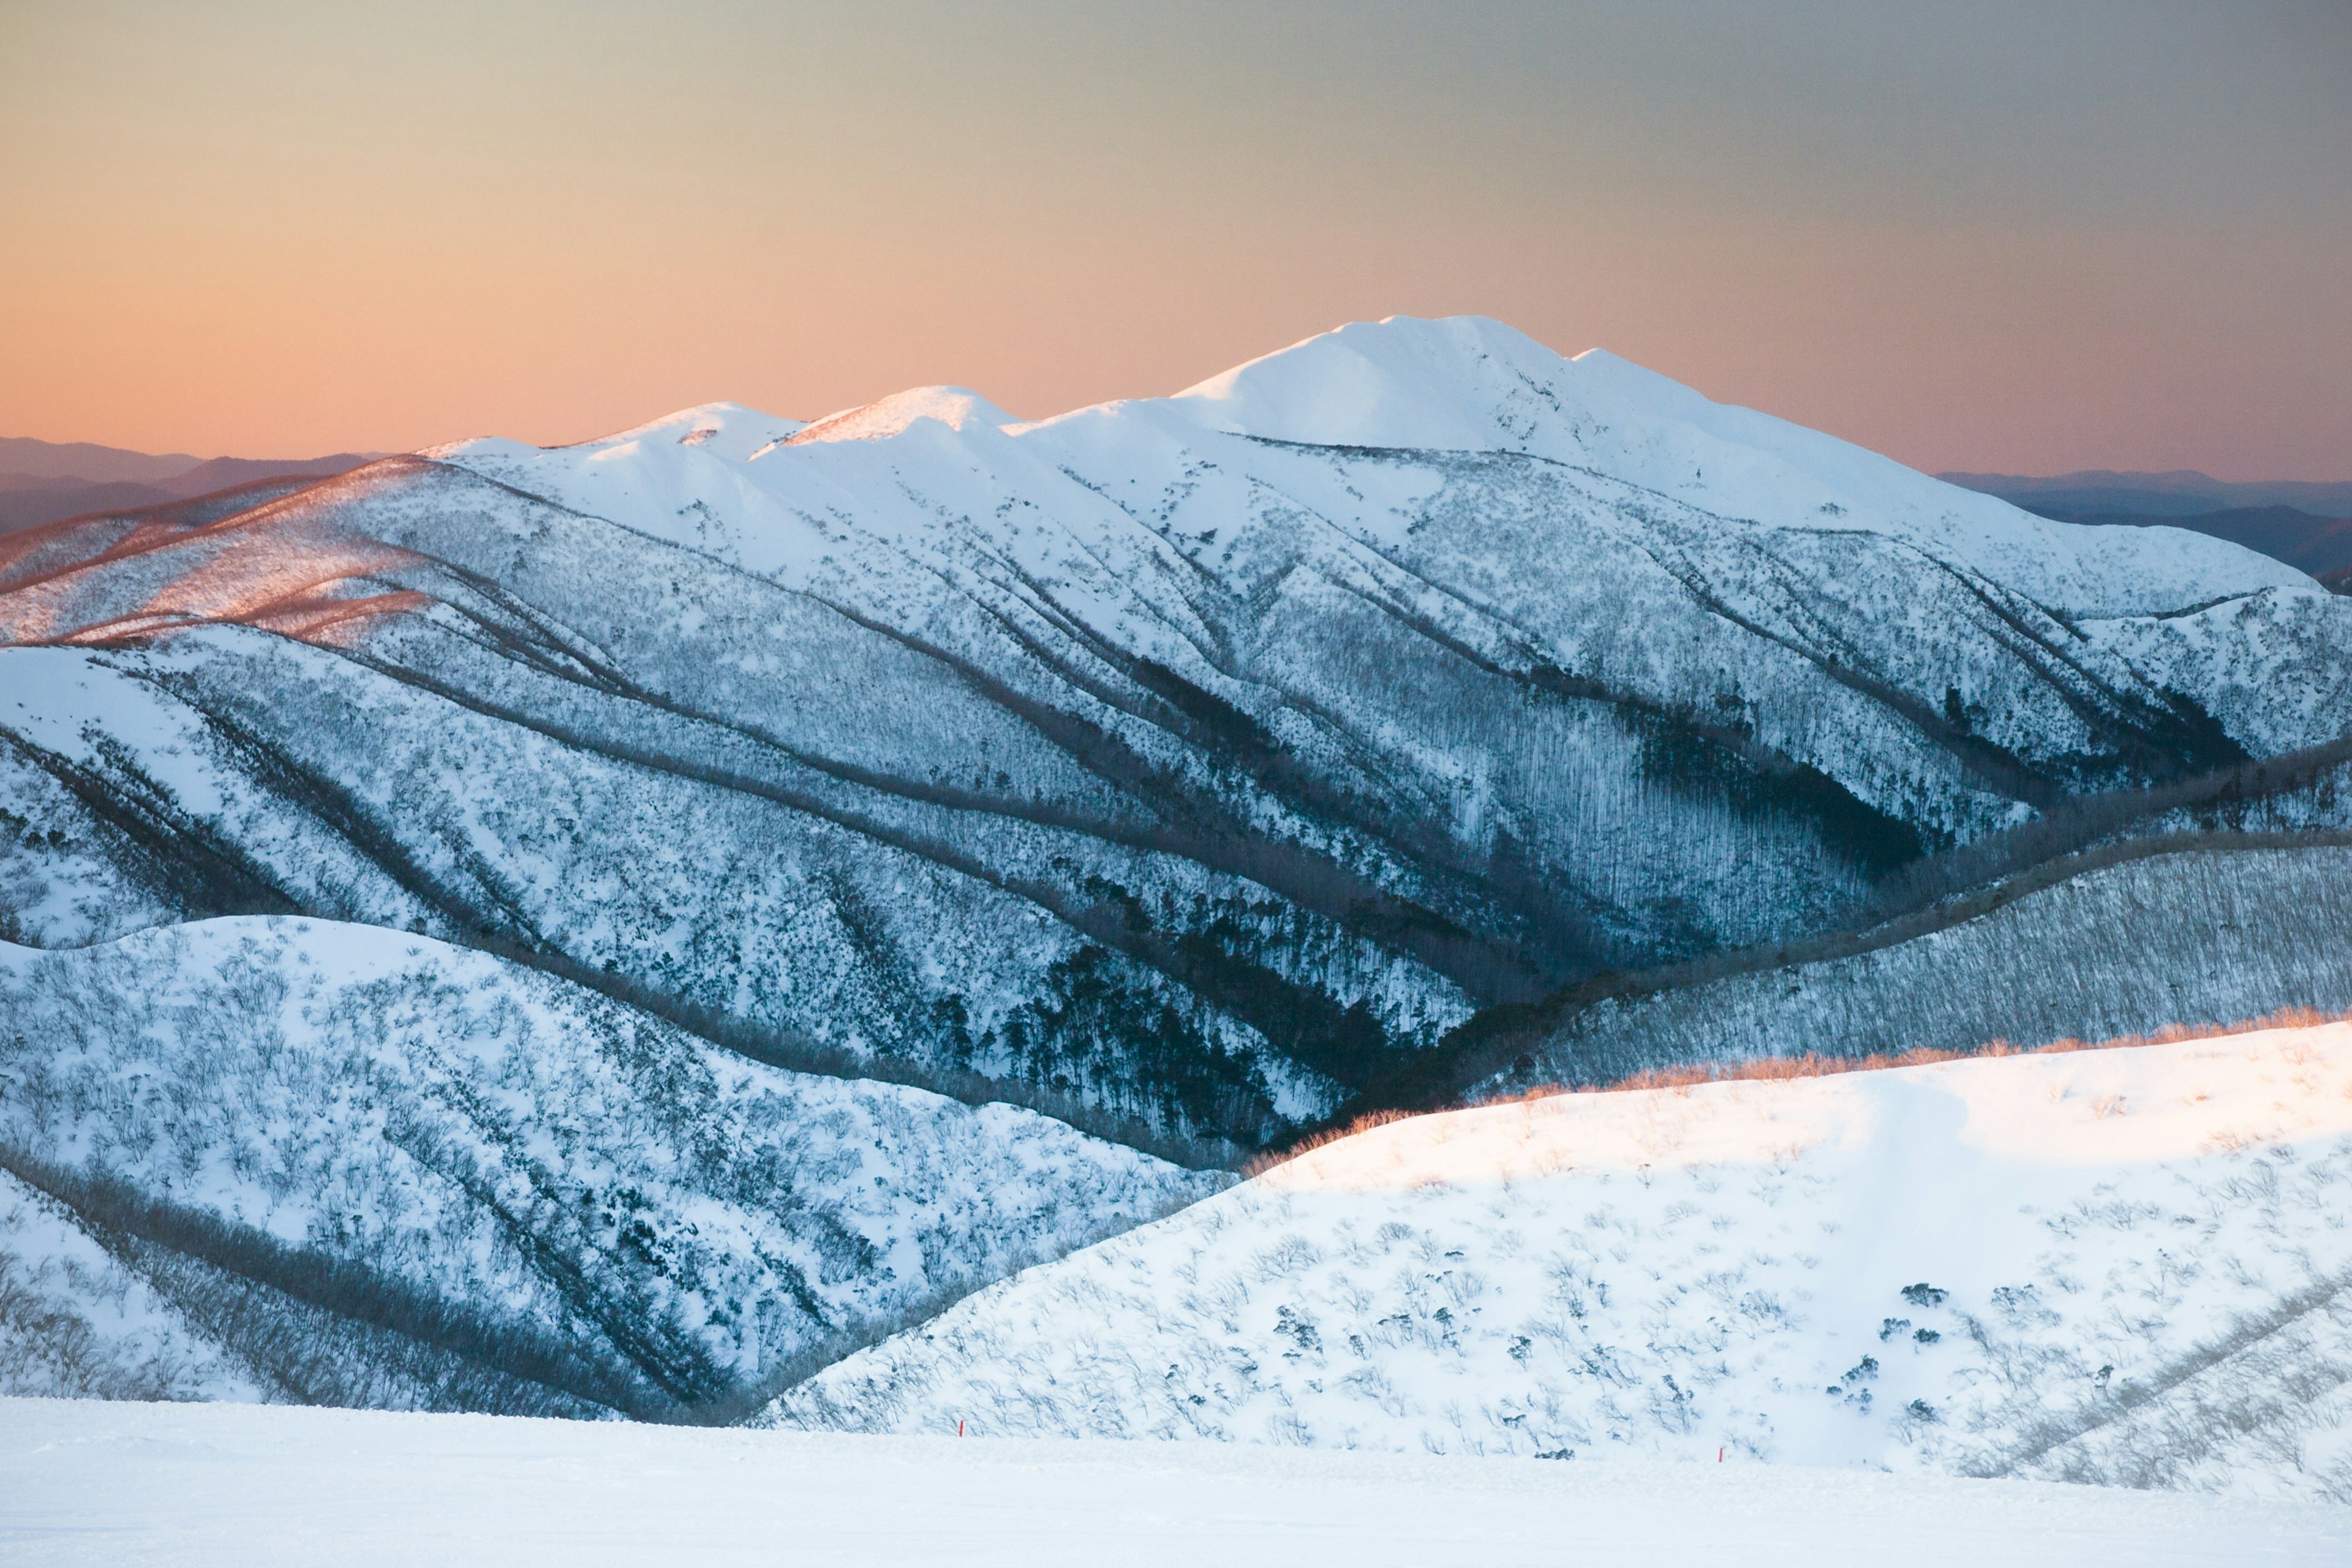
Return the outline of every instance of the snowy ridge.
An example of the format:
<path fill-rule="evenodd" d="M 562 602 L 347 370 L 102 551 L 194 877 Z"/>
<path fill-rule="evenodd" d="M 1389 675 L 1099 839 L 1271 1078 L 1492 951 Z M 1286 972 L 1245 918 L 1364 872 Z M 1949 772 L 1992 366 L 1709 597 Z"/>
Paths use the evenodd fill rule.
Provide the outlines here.
<path fill-rule="evenodd" d="M 808 443 L 894 438 L 928 417 L 962 439 L 923 453 L 894 451 L 858 465 L 861 479 L 961 447 L 974 465 L 1011 467 L 1017 449 L 1047 471 L 1075 467 L 1091 479 L 1161 466 L 1150 448 L 1170 435 L 1223 435 L 1304 446 L 1529 456 L 1618 481 L 1748 526 L 1882 531 L 1992 576 L 2051 606 L 2088 616 L 2181 607 L 2168 588 L 2189 574 L 2227 597 L 2282 587 L 2304 593 L 2310 579 L 2278 562 L 2186 531 L 2078 527 L 2051 522 L 1994 498 L 1946 484 L 1869 451 L 1754 411 L 1714 404 L 1690 389 L 1598 349 L 1568 361 L 1501 323 L 1473 317 L 1430 321 L 1396 318 L 1340 328 L 1224 373 L 1167 399 L 1118 402 L 1024 425 L 963 387 L 920 387 L 803 426 L 726 404 L 682 411 L 617 437 L 544 452 L 503 441 L 458 442 L 426 454 L 492 473 L 542 493 L 612 501 L 590 484 L 604 466 L 677 461 L 650 451 L 656 433 L 739 426 L 795 432 L 752 450 L 744 437 L 697 447 L 700 474 L 754 456 L 762 462 L 752 482 L 787 511 L 803 508 L 835 473 L 796 466 L 781 449 Z M 671 525 L 655 505 L 625 506 L 616 520 L 657 531 Z M 1105 517 L 1088 521 L 1088 532 L 1118 531 Z M 1041 474 L 1007 475 L 1033 489 Z"/>
<path fill-rule="evenodd" d="M 1523 454 L 1584 469 L 1751 526 L 1886 531 L 2077 613 L 2098 614 L 2118 590 L 2137 595 L 2185 570 L 2211 574 L 2221 593 L 2301 583 L 2291 567 L 2202 550 L 2172 534 L 2152 539 L 2126 529 L 2066 529 L 1990 498 L 1946 485 L 1870 451 L 1752 410 L 1715 404 L 1684 385 L 1597 348 L 1567 361 L 1503 323 L 1473 317 L 1430 321 L 1394 318 L 1342 328 L 1216 376 L 1169 399 L 1169 407 L 1211 428 L 1263 439 L 1314 445 Z"/>
<path fill-rule="evenodd" d="M 1002 428 L 1017 421 L 975 393 L 961 387 L 936 386 L 912 389 L 862 406 L 826 416 L 754 454 L 754 458 L 770 456 L 780 447 L 827 441 L 878 439 L 898 435 L 919 418 L 931 418 L 958 432 L 974 422 Z"/>
<path fill-rule="evenodd" d="M 1184 1213 L 991 1288 L 928 1324 L 842 1362 L 782 1398 L 768 1418 L 784 1426 L 920 1433 L 960 1419 L 988 1434 L 1216 1439 L 1433 1453 L 1714 1459 L 1717 1449 L 1785 1464 L 1873 1466 L 2352 1500 L 2352 1235 L 2342 1220 L 2352 1168 L 2352 1026 L 2333 1024 L 2148 1047 L 1975 1060 L 1838 1077 L 1549 1098 L 1410 1119 L 1328 1144 Z"/>

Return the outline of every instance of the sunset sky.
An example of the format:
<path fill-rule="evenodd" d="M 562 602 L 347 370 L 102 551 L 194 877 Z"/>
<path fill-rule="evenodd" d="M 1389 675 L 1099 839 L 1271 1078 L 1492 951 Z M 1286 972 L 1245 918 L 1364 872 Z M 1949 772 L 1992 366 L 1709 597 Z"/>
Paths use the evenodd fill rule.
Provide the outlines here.
<path fill-rule="evenodd" d="M 958 382 L 1030 416 L 1114 396 L 1160 394 L 1342 321 L 1398 313 L 1498 316 L 1567 353 L 1598 344 L 1696 385 L 1938 469 L 2201 468 L 2224 478 L 2352 479 L 2352 5 L 2308 4 L 1861 5 L 929 4 L 162 4 L 0 2 L 0 434 L 195 453 L 292 457 L 496 433 L 560 442 L 719 397 L 807 418 L 916 384 Z"/>

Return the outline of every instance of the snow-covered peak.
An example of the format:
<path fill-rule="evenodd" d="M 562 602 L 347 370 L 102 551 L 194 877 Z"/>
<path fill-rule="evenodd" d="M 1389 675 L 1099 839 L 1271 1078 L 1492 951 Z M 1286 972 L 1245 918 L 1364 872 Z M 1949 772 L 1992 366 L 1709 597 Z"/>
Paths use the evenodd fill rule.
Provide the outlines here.
<path fill-rule="evenodd" d="M 1522 454 L 1590 470 L 1726 519 L 1770 527 L 1891 533 L 1947 561 L 2033 585 L 2031 590 L 2091 616 L 2140 607 L 2149 580 L 2193 577 L 2216 594 L 2322 591 L 2294 568 L 2224 543 L 2169 530 L 2087 529 L 2049 522 L 1994 498 L 1962 490 L 1850 442 L 1751 409 L 1714 402 L 1686 385 L 1597 348 L 1569 360 L 1510 327 L 1486 318 L 1391 319 L 1348 325 L 1228 371 L 1156 405 L 1203 430 L 1314 445 Z"/>
<path fill-rule="evenodd" d="M 1430 320 L 1401 316 L 1343 326 L 1230 370 L 1168 398 L 1108 403 L 1043 422 L 1021 422 L 975 392 L 958 386 L 918 387 L 803 425 L 729 403 L 705 404 L 604 439 L 551 452 L 512 442 L 468 441 L 427 452 L 499 479 L 560 494 L 566 504 L 612 517 L 625 490 L 658 509 L 628 509 L 631 524 L 666 534 L 687 507 L 701 529 L 716 517 L 751 518 L 772 502 L 801 506 L 804 486 L 840 484 L 845 477 L 772 461 L 785 449 L 898 437 L 923 420 L 949 442 L 922 457 L 893 450 L 891 465 L 1003 468 L 1017 445 L 1054 468 L 1146 483 L 1201 441 L 1242 437 L 1326 447 L 1517 454 L 1604 476 L 1748 528 L 1884 533 L 2082 616 L 2095 617 L 2180 607 L 2182 581 L 2195 584 L 2194 600 L 2262 593 L 2325 594 L 2294 568 L 2223 542 L 2169 530 L 2077 528 L 2035 518 L 1995 498 L 1960 489 L 1843 440 L 1750 409 L 1713 402 L 1694 389 L 1598 348 L 1568 359 L 1501 321 L 1471 316 Z M 739 501 L 746 478 L 764 500 Z"/>
<path fill-rule="evenodd" d="M 1320 445 L 1522 451 L 1544 424 L 1538 414 L 1559 412 L 1553 386 L 1569 362 L 1508 326 L 1479 316 L 1436 320 L 1393 316 L 1377 323 L 1352 323 L 1223 373 L 1167 399 L 1169 405 L 1207 428 L 1274 439 Z"/>
<path fill-rule="evenodd" d="M 624 431 L 574 444 L 543 448 L 523 442 L 497 437 L 477 437 L 425 448 L 420 455 L 443 460 L 530 458 L 544 451 L 564 451 L 597 461 L 623 461 L 671 447 L 684 447 L 728 461 L 740 462 L 803 429 L 803 422 L 721 400 L 679 410 Z"/>
<path fill-rule="evenodd" d="M 908 389 L 862 406 L 842 411 L 816 421 L 777 445 L 795 446 L 808 443 L 876 439 L 898 435 L 919 419 L 934 419 L 959 432 L 974 424 L 1000 427 L 1017 422 L 1013 416 L 976 393 L 961 387 L 940 385 Z"/>

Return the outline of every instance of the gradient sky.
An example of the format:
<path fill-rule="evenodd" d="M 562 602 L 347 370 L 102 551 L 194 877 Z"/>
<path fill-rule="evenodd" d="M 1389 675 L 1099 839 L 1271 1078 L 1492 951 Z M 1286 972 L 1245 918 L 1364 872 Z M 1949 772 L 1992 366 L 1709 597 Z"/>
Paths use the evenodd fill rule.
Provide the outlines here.
<path fill-rule="evenodd" d="M 1598 344 L 1696 385 L 1936 468 L 2200 468 L 2224 478 L 2352 479 L 2352 3 L 1511 5 L 1055 4 L 301 4 L 0 1 L 0 435 L 266 457 L 411 446 L 478 433 L 574 440 L 719 397 L 806 418 L 916 384 L 959 382 L 1031 416 L 1113 396 L 1160 394 L 1342 321 L 1397 313 L 1496 315 L 1568 353 Z"/>

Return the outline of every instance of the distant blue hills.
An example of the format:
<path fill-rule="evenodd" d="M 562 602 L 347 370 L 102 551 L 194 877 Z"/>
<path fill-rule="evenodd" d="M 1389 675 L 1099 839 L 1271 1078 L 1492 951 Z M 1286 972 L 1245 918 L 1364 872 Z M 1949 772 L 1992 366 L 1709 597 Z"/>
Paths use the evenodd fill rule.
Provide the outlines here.
<path fill-rule="evenodd" d="M 2352 592 L 2352 482 L 2224 481 L 2190 469 L 2157 473 L 2086 470 L 2050 478 L 1958 472 L 1937 475 L 1947 482 L 2000 498 L 2038 515 L 2075 523 L 2178 526 L 2229 541 L 2295 566 L 2340 592 Z"/>
<path fill-rule="evenodd" d="M 382 453 L 341 453 L 315 458 L 262 459 L 224 457 L 205 459 L 186 454 L 150 454 L 86 443 L 52 443 L 22 437 L 0 437 L 0 534 L 93 512 L 131 510 L 207 494 L 270 479 L 330 477 L 360 466 Z"/>

